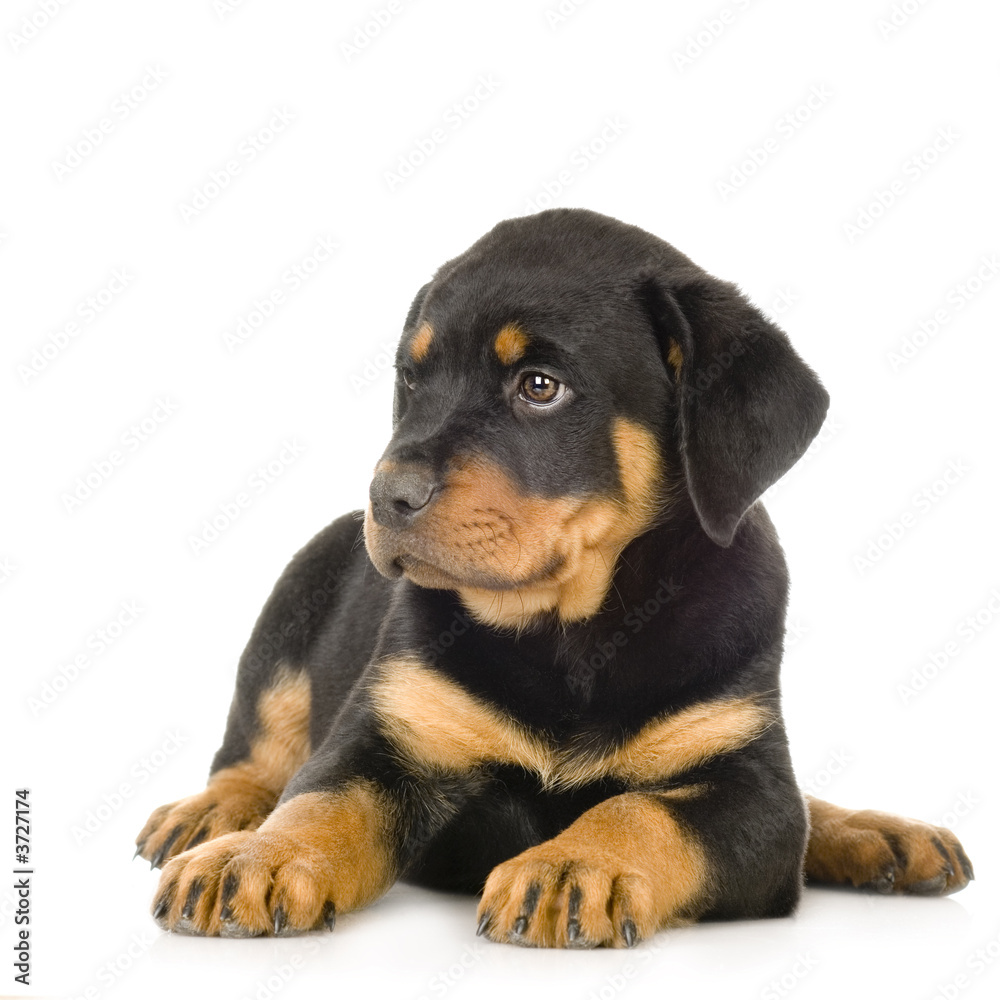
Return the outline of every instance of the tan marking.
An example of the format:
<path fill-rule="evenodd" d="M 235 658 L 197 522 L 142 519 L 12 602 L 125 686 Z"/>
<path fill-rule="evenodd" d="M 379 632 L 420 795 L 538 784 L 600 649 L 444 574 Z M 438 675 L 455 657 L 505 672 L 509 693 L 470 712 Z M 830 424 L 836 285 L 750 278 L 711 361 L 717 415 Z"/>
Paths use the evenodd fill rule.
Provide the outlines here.
<path fill-rule="evenodd" d="M 405 544 L 408 554 L 425 557 L 419 567 L 407 567 L 407 576 L 420 586 L 455 590 L 476 619 L 499 628 L 523 629 L 538 613 L 554 610 L 564 622 L 582 620 L 598 612 L 608 592 L 618 557 L 626 545 L 649 527 L 663 501 L 662 458 L 653 433 L 620 417 L 611 430 L 622 486 L 621 495 L 546 498 L 523 495 L 503 469 L 481 457 L 454 465 L 431 514 L 407 533 Z M 402 544 L 395 533 L 376 523 L 369 508 L 365 523 L 365 542 L 375 565 L 387 573 Z M 491 578 L 487 585 L 467 582 L 484 576 Z"/>
<path fill-rule="evenodd" d="M 570 892 L 579 889 L 578 914 L 580 937 L 585 943 L 623 946 L 622 923 L 631 918 L 639 938 L 646 938 L 661 928 L 692 922 L 709 884 L 705 855 L 698 841 L 674 819 L 669 810 L 645 794 L 632 792 L 614 796 L 589 809 L 559 835 L 497 866 L 487 879 L 478 915 L 491 914 L 487 933 L 496 940 L 505 940 L 521 914 L 528 888 L 537 884 L 540 894 L 524 935 L 527 944 L 545 947 L 566 947 L 572 944 L 567 935 Z"/>
<path fill-rule="evenodd" d="M 498 333 L 494 342 L 494 350 L 500 361 L 505 365 L 513 365 L 523 357 L 529 343 L 529 337 L 515 324 L 507 324 Z"/>
<path fill-rule="evenodd" d="M 607 774 L 637 786 L 682 773 L 718 755 L 735 751 L 746 745 L 762 733 L 772 721 L 771 713 L 752 698 L 739 698 L 700 703 L 649 723 L 620 748 L 595 760 L 593 764 L 598 773 L 592 780 Z M 580 771 L 586 774 L 586 766 L 581 762 Z"/>
<path fill-rule="evenodd" d="M 275 911 L 280 908 L 288 927 L 302 932 L 322 926 L 328 903 L 332 903 L 337 914 L 363 907 L 384 893 L 397 877 L 392 843 L 396 819 L 386 794 L 368 782 L 360 781 L 336 792 L 310 792 L 295 797 L 278 807 L 257 831 L 229 833 L 174 858 L 164 869 L 157 897 L 171 901 L 163 920 L 170 929 L 217 935 L 223 930 L 221 915 L 223 893 L 228 880 L 234 889 L 225 901 L 235 922 L 252 935 L 273 932 Z M 193 884 L 202 886 L 193 914 L 185 918 L 182 912 Z"/>
<path fill-rule="evenodd" d="M 668 362 L 674 370 L 675 374 L 679 374 L 683 363 L 683 354 L 679 345 L 674 339 L 669 340 L 669 347 L 667 357 Z"/>
<path fill-rule="evenodd" d="M 552 751 L 543 741 L 465 691 L 462 687 L 416 660 L 392 659 L 382 665 L 380 678 L 372 688 L 373 703 L 389 737 L 410 759 L 423 765 L 448 771 L 464 771 L 487 761 L 516 764 L 550 778 L 553 764 Z"/>
<path fill-rule="evenodd" d="M 419 328 L 410 343 L 409 348 L 409 354 L 411 358 L 415 363 L 419 363 L 423 361 L 427 354 L 434 336 L 434 332 L 429 323 L 424 322 Z"/>
<path fill-rule="evenodd" d="M 280 794 L 284 787 L 310 754 L 309 724 L 311 707 L 311 685 L 309 676 L 304 670 L 294 672 L 286 665 L 279 669 L 271 686 L 261 696 L 258 703 L 259 734 L 252 740 L 250 762 L 236 765 L 230 770 L 242 770 L 249 780 L 253 780 Z"/>
<path fill-rule="evenodd" d="M 142 856 L 151 861 L 166 843 L 172 840 L 163 860 L 181 852 L 192 839 L 208 840 L 234 831 L 256 829 L 274 808 L 286 784 L 310 754 L 309 724 L 311 701 L 310 681 L 307 673 L 280 666 L 272 684 L 259 698 L 257 710 L 258 731 L 252 742 L 249 759 L 220 769 L 212 774 L 204 791 L 155 810 L 136 840 Z"/>
<path fill-rule="evenodd" d="M 387 795 L 370 782 L 359 782 L 345 790 L 336 792 L 315 792 L 298 795 L 279 806 L 259 829 L 261 833 L 283 833 L 293 840 L 296 852 L 303 851 L 322 860 L 325 874 L 330 880 L 338 913 L 363 907 L 384 893 L 396 879 L 396 863 L 391 844 L 395 817 Z"/>
<path fill-rule="evenodd" d="M 963 861 L 969 865 L 959 841 L 949 830 L 918 821 L 872 810 L 850 810 L 806 795 L 810 818 L 810 832 L 805 861 L 805 874 L 814 881 L 859 886 L 872 884 L 882 879 L 886 889 L 903 892 L 936 879 L 941 883 L 937 891 L 941 895 L 963 888 L 969 880 Z M 896 845 L 906 862 L 902 867 L 891 845 Z M 935 838 L 949 856 L 944 857 L 934 844 Z"/>
<path fill-rule="evenodd" d="M 529 730 L 464 690 L 461 686 L 415 659 L 398 658 L 384 662 L 372 691 L 373 705 L 390 740 L 416 765 L 439 770 L 464 772 L 481 765 L 497 763 L 519 766 L 536 775 L 546 789 L 579 787 L 606 778 L 618 778 L 633 788 L 664 781 L 720 754 L 731 752 L 749 743 L 767 727 L 771 714 L 749 698 L 702 703 L 649 723 L 624 745 L 601 753 L 581 753 L 572 746 L 561 746 Z"/>

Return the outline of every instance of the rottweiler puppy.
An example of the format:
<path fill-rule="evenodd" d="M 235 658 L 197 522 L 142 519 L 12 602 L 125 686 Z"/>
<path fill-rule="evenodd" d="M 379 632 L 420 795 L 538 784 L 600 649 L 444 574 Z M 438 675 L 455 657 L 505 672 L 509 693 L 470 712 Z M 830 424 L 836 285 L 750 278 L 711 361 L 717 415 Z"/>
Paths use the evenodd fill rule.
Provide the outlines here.
<path fill-rule="evenodd" d="M 225 734 L 204 792 L 155 810 L 137 840 L 138 854 L 163 870 L 152 915 L 167 930 L 210 935 L 293 934 L 332 926 L 335 916 L 372 903 L 397 880 L 480 895 L 477 931 L 498 942 L 557 947 L 630 946 L 662 928 L 701 919 L 773 917 L 793 912 L 805 877 L 889 892 L 945 894 L 966 886 L 973 869 L 950 831 L 876 812 L 847 810 L 802 796 L 794 778 L 781 714 L 779 682 L 788 582 L 782 549 L 758 497 L 801 456 L 825 419 L 828 394 L 779 329 L 731 285 L 706 273 L 673 247 L 640 229 L 588 211 L 558 209 L 502 222 L 420 289 L 407 315 L 397 357 L 392 438 L 375 469 L 368 508 L 333 521 L 296 555 L 273 589 L 242 657 Z"/>

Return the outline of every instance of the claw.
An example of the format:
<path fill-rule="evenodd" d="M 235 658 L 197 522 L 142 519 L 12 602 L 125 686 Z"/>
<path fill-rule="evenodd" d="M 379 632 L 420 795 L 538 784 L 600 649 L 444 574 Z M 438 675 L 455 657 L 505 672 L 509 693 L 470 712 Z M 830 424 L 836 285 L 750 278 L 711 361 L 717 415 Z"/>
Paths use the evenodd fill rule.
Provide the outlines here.
<path fill-rule="evenodd" d="M 335 904 L 331 901 L 327 901 L 324 907 L 322 918 L 324 925 L 328 931 L 332 931 L 335 925 L 336 917 Z"/>
<path fill-rule="evenodd" d="M 170 908 L 171 900 L 171 894 L 169 891 L 157 900 L 152 911 L 152 915 L 155 921 L 160 922 Z"/>
<path fill-rule="evenodd" d="M 524 934 L 528 926 L 528 918 L 524 916 L 519 916 L 516 921 L 511 933 L 516 936 L 520 936 Z"/>
<path fill-rule="evenodd" d="M 890 894 L 894 891 L 895 875 L 894 870 L 890 870 L 874 880 L 870 885 L 875 891 L 881 894 Z"/>
<path fill-rule="evenodd" d="M 636 944 L 637 936 L 637 930 L 634 923 L 630 918 L 623 921 L 621 928 L 622 934 L 626 944 L 626 947 L 631 948 Z"/>
<path fill-rule="evenodd" d="M 183 909 L 182 914 L 183 919 L 189 919 L 193 917 L 196 904 L 204 889 L 203 883 L 199 880 L 195 880 L 190 887 Z"/>
<path fill-rule="evenodd" d="M 492 914 L 487 910 L 480 919 L 477 926 L 476 935 L 481 936 L 485 933 L 492 919 Z"/>
<path fill-rule="evenodd" d="M 975 879 L 973 868 L 970 861 L 961 848 L 959 848 L 956 852 L 965 877 L 970 881 Z"/>
<path fill-rule="evenodd" d="M 280 935 L 287 924 L 286 913 L 280 905 L 275 908 L 273 916 L 273 932 L 275 936 Z"/>

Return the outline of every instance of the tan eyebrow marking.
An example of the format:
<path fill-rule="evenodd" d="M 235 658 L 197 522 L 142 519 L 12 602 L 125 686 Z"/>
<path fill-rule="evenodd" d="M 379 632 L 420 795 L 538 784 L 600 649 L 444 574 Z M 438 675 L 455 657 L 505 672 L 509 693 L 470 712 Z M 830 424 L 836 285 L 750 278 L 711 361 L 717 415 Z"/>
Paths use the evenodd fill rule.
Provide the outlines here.
<path fill-rule="evenodd" d="M 529 343 L 529 337 L 515 324 L 511 323 L 504 326 L 497 335 L 494 342 L 494 350 L 501 362 L 506 365 L 512 365 L 522 358 Z"/>
<path fill-rule="evenodd" d="M 416 363 L 423 361 L 426 356 L 434 336 L 434 331 L 428 322 L 424 322 L 420 327 L 410 343 L 409 352 L 411 359 Z"/>

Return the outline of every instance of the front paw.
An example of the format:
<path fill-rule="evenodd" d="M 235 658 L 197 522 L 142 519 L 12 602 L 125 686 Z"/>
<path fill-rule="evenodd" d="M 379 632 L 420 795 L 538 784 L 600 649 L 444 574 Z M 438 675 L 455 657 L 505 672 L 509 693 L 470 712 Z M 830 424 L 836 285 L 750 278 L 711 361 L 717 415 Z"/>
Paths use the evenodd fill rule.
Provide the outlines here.
<path fill-rule="evenodd" d="M 335 891 L 329 865 L 321 854 L 287 832 L 230 832 L 173 858 L 164 868 L 152 908 L 153 917 L 163 929 L 182 933 L 230 937 L 296 934 L 333 926 L 335 913 Z"/>
<path fill-rule="evenodd" d="M 149 861 L 152 868 L 158 868 L 169 859 L 203 842 L 231 832 L 257 829 L 276 805 L 277 796 L 258 785 L 235 777 L 214 779 L 204 791 L 176 802 L 161 806 L 152 813 L 136 840 L 136 854 Z"/>
<path fill-rule="evenodd" d="M 573 857 L 561 854 L 558 847 L 550 842 L 533 847 L 495 868 L 487 880 L 478 912 L 479 932 L 498 942 L 509 942 L 525 946 L 583 948 L 599 946 L 630 947 L 656 931 L 663 922 L 651 879 L 621 859 L 594 849 Z"/>

